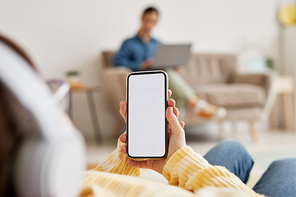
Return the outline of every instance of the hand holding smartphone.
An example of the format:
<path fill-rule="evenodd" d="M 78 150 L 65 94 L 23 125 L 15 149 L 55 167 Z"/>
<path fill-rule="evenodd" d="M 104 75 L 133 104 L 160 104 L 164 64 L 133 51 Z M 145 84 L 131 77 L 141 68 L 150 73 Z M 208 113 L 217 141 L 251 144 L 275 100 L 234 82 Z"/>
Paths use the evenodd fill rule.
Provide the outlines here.
<path fill-rule="evenodd" d="M 168 99 L 166 113 L 166 117 L 168 124 L 169 143 L 168 144 L 168 152 L 166 157 L 161 159 L 157 158 L 158 159 L 153 159 L 135 160 L 131 159 L 128 161 L 128 165 L 139 168 L 147 168 L 155 171 L 161 174 L 166 163 L 175 152 L 186 145 L 184 128 L 185 124 L 183 121 L 178 121 L 179 112 L 175 105 L 177 103 L 172 99 Z M 123 133 L 118 139 L 123 143 L 120 149 L 122 153 L 127 154 L 127 134 Z M 127 101 L 120 101 L 120 113 L 126 123 L 127 115 Z M 172 95 L 172 91 L 168 90 L 168 98 Z"/>
<path fill-rule="evenodd" d="M 127 153 L 130 158 L 162 158 L 166 157 L 168 150 L 168 139 L 166 113 L 167 103 L 168 82 L 168 78 L 166 73 L 162 71 L 150 71 L 146 72 L 135 72 L 130 74 L 127 79 Z"/>

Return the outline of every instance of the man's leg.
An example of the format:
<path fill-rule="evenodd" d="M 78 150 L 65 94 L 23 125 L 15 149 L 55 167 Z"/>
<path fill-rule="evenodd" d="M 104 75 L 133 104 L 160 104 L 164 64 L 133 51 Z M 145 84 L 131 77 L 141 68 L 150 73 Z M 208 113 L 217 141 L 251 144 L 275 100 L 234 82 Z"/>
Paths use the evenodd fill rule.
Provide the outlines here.
<path fill-rule="evenodd" d="M 248 181 L 250 172 L 254 163 L 251 157 L 248 153 L 244 147 L 239 141 L 232 139 L 228 139 L 223 141 L 217 145 L 207 153 L 204 157 L 211 165 L 215 165 L 222 166 L 226 168 L 231 172 L 233 173 L 242 180 L 242 182 L 246 183 Z"/>
<path fill-rule="evenodd" d="M 286 197 L 291 196 L 295 196 L 296 194 L 296 158 L 289 158 L 285 159 L 279 160 L 273 162 L 266 171 L 254 187 L 253 190 L 258 193 L 269 197 L 280 196 Z"/>
<path fill-rule="evenodd" d="M 183 78 L 179 73 L 172 69 L 165 69 L 169 77 L 169 88 L 173 91 L 172 98 L 176 100 L 177 102 L 176 104 L 179 109 L 180 113 L 180 119 L 183 119 L 185 114 L 185 108 L 188 103 L 189 103 L 192 108 L 193 108 L 194 112 L 197 117 L 202 118 L 208 120 L 215 118 L 222 118 L 226 115 L 227 111 L 223 108 L 218 107 L 210 104 L 205 101 L 204 101 L 197 97 L 194 91 L 190 86 Z"/>
<path fill-rule="evenodd" d="M 169 87 L 172 91 L 173 92 L 172 97 L 175 101 L 176 99 L 176 106 L 179 110 L 180 114 L 180 120 L 182 120 L 184 118 L 185 114 L 185 110 L 188 100 L 189 99 L 195 96 L 195 92 L 194 91 L 189 85 L 175 70 L 171 69 L 165 69 L 165 71 L 168 75 L 169 79 Z"/>
<path fill-rule="evenodd" d="M 183 98 L 187 100 L 195 96 L 196 96 L 194 91 L 189 85 L 182 77 L 179 73 L 172 69 L 167 69 L 165 70 L 169 77 L 169 87 L 174 90 L 173 93 L 174 94 L 180 98 Z"/>

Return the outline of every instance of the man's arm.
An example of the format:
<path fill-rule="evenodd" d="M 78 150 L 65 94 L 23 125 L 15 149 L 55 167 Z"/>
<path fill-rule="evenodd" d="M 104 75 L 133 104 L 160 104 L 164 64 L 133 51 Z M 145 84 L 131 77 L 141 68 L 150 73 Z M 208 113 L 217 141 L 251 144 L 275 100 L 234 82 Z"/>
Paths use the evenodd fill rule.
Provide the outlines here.
<path fill-rule="evenodd" d="M 137 70 L 141 68 L 140 67 L 142 63 L 141 61 L 137 61 L 131 60 L 132 52 L 130 44 L 128 41 L 124 41 L 120 49 L 117 53 L 113 61 L 114 66 L 124 66 L 129 68 L 133 70 Z"/>

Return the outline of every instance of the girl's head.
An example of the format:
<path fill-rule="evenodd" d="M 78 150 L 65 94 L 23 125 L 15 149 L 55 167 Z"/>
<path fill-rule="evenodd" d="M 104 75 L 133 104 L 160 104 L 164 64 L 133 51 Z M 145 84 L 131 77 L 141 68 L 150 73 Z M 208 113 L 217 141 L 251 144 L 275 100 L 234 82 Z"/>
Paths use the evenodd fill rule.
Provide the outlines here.
<path fill-rule="evenodd" d="M 15 196 L 14 187 L 12 181 L 13 174 L 14 158 L 21 140 L 21 128 L 18 127 L 18 123 L 12 110 L 12 106 L 16 107 L 16 106 L 20 105 L 13 95 L 6 86 L 2 83 L 0 78 L 0 175 L 0 196 Z M 11 40 L 1 35 L 0 36 L 0 42 L 10 48 L 28 63 L 27 65 L 31 67 L 36 71 L 36 68 L 31 60 L 25 51 Z"/>

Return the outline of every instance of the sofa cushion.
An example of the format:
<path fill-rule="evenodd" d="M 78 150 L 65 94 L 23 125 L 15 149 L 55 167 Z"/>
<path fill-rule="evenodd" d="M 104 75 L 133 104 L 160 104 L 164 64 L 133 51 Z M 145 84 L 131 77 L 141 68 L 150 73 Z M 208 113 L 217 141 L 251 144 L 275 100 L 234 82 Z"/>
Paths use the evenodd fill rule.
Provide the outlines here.
<path fill-rule="evenodd" d="M 215 84 L 225 83 L 230 82 L 232 76 L 236 73 L 237 63 L 237 59 L 235 55 L 227 54 L 192 54 L 189 59 L 188 64 L 180 67 L 180 73 L 183 78 L 187 81 L 189 85 L 194 86 L 198 85 Z"/>
<path fill-rule="evenodd" d="M 193 87 L 197 94 L 203 99 L 207 101 L 212 104 L 223 107 L 234 107 L 257 106 L 264 106 L 266 99 L 266 94 L 264 89 L 260 86 L 248 84 L 214 84 L 210 85 L 200 85 Z"/>

